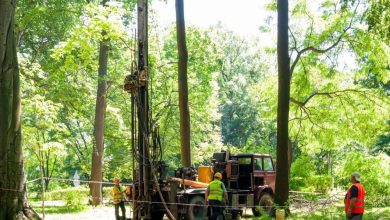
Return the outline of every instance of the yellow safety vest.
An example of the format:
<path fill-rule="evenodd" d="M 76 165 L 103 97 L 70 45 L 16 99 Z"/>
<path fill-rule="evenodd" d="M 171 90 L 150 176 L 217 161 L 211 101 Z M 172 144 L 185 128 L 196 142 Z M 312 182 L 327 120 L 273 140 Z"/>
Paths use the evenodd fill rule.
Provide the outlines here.
<path fill-rule="evenodd" d="M 112 190 L 113 200 L 113 204 L 117 204 L 121 202 L 121 201 L 125 199 L 124 198 L 123 191 L 124 191 L 122 186 L 120 186 L 114 185 L 113 189 Z"/>
<path fill-rule="evenodd" d="M 208 199 L 211 200 L 215 200 L 222 201 L 223 199 L 223 193 L 222 182 L 216 179 L 210 183 L 209 186 L 209 194 Z"/>

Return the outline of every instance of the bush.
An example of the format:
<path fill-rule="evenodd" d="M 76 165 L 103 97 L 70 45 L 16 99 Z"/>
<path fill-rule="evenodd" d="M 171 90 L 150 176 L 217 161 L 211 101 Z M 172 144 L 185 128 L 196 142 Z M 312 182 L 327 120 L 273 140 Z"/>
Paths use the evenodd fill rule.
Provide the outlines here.
<path fill-rule="evenodd" d="M 291 176 L 294 177 L 301 177 L 306 178 L 304 177 L 309 177 L 315 174 L 316 168 L 314 162 L 314 161 L 310 156 L 306 155 L 301 155 L 292 163 L 291 170 Z"/>
<path fill-rule="evenodd" d="M 73 210 L 73 211 L 80 210 L 84 209 L 83 201 L 87 198 L 82 195 L 81 196 L 78 190 L 69 190 L 65 193 L 65 197 L 64 200 L 66 203 L 67 207 Z"/>
<path fill-rule="evenodd" d="M 327 193 L 329 192 L 332 187 L 332 178 L 331 176 L 323 175 L 317 175 L 313 176 L 309 177 L 311 178 L 307 178 L 306 185 L 311 186 L 313 186 L 316 192 Z"/>
<path fill-rule="evenodd" d="M 303 187 L 305 187 L 305 178 L 303 177 L 292 177 L 290 180 L 289 185 L 291 190 L 298 190 L 296 191 L 302 190 Z"/>
<path fill-rule="evenodd" d="M 107 198 L 112 199 L 112 187 L 103 187 L 103 198 Z"/>
<path fill-rule="evenodd" d="M 75 195 L 79 195 L 77 196 L 84 199 L 87 199 L 89 195 L 89 189 L 85 187 L 72 187 L 74 188 L 70 188 L 52 191 L 51 192 L 47 192 L 45 198 L 47 200 L 60 200 L 67 201 L 67 197 L 68 199 L 71 197 Z"/>

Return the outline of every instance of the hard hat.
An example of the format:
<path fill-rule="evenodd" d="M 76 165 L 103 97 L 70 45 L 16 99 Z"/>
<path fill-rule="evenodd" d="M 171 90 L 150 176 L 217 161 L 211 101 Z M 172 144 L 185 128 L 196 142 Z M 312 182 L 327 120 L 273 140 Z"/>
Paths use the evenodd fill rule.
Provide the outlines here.
<path fill-rule="evenodd" d="M 113 179 L 114 182 L 119 181 L 119 178 L 115 177 Z"/>
<path fill-rule="evenodd" d="M 360 174 L 356 172 L 353 172 L 351 176 L 353 176 L 354 177 L 356 181 L 360 182 Z"/>
<path fill-rule="evenodd" d="M 214 174 L 214 177 L 220 179 L 222 179 L 222 174 L 219 172 L 218 172 Z"/>

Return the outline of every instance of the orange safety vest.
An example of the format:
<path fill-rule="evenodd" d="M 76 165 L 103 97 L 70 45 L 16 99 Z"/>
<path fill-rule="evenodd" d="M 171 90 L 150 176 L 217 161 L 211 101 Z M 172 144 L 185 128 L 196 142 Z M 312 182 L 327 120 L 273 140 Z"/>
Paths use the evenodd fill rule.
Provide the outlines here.
<path fill-rule="evenodd" d="M 351 213 L 358 214 L 363 214 L 364 212 L 364 201 L 365 193 L 363 185 L 359 183 L 355 183 L 352 185 L 358 188 L 358 195 L 355 202 L 354 206 L 351 212 Z M 346 195 L 345 202 L 345 212 L 347 213 L 349 208 L 350 200 L 351 202 L 350 195 L 352 186 L 351 186 L 348 191 Z"/>

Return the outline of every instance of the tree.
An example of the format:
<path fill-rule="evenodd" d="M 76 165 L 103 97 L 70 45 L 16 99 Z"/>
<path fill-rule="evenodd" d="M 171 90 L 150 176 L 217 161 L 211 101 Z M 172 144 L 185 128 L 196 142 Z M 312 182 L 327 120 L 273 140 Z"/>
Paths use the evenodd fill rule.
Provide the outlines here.
<path fill-rule="evenodd" d="M 24 139 L 23 143 L 25 147 L 24 149 L 26 165 L 27 163 L 29 164 L 25 168 L 29 177 L 35 179 L 43 176 L 48 178 L 44 179 L 45 185 L 45 191 L 49 190 L 49 184 L 53 175 L 57 175 L 60 167 L 58 164 L 62 163 L 62 159 L 66 154 L 63 143 L 67 143 L 67 140 L 62 138 L 62 134 L 66 128 L 58 119 L 58 114 L 62 106 L 56 104 L 49 100 L 45 100 L 43 96 L 36 95 L 29 99 L 25 99 L 23 103 L 23 135 Z M 41 175 L 35 172 L 37 167 L 40 167 Z"/>
<path fill-rule="evenodd" d="M 179 100 L 180 122 L 180 132 L 181 154 L 181 158 L 182 166 L 187 167 L 191 167 L 191 154 L 190 115 L 188 103 L 188 94 L 187 73 L 188 51 L 187 53 L 186 38 L 185 24 L 184 11 L 184 5 L 183 0 L 176 0 L 176 24 L 178 56 L 179 60 L 178 61 L 178 73 Z"/>
<path fill-rule="evenodd" d="M 289 175 L 288 152 L 288 146 L 289 138 L 288 134 L 289 111 L 290 89 L 290 60 L 289 55 L 288 32 L 288 0 L 278 0 L 278 36 L 277 40 L 278 68 L 278 98 L 277 121 L 277 163 L 275 193 L 275 203 L 282 207 L 286 205 L 288 199 L 289 187 Z"/>
<path fill-rule="evenodd" d="M 108 39 L 105 39 L 105 31 L 102 32 L 103 38 L 100 44 L 99 60 L 98 81 L 98 85 L 96 101 L 95 117 L 94 136 L 94 143 L 92 157 L 92 161 L 91 180 L 94 181 L 91 185 L 92 204 L 96 206 L 97 205 L 101 204 L 102 200 L 102 182 L 101 184 L 103 174 L 104 146 L 104 132 L 105 118 L 106 104 L 107 82 L 106 82 L 108 63 Z M 104 6 L 107 0 L 103 0 L 102 5 Z"/>
<path fill-rule="evenodd" d="M 266 149 L 274 145 L 270 143 L 276 136 L 276 130 L 271 126 L 275 123 L 263 119 L 262 115 L 263 111 L 256 104 L 253 100 L 254 96 L 259 97 L 263 96 L 255 86 L 259 84 L 267 71 L 263 54 L 259 47 L 259 43 L 250 41 L 238 35 L 219 26 L 216 26 L 211 31 L 212 38 L 216 45 L 218 57 L 216 61 L 221 64 L 221 69 L 219 69 L 217 77 L 218 87 L 215 89 L 218 94 L 219 103 L 217 103 L 220 116 L 220 124 L 223 143 L 226 145 L 231 145 L 240 148 L 244 152 L 246 151 L 251 152 L 260 151 L 266 153 L 274 153 L 273 149 Z"/>
<path fill-rule="evenodd" d="M 16 0 L 7 0 L 5 1 L 0 1 L 0 171 L 1 175 L 0 190 L 0 219 L 21 219 L 26 216 L 31 218 L 31 210 L 28 206 L 27 202 L 25 181 L 23 169 L 23 158 L 21 140 L 21 110 L 20 87 L 20 83 L 15 39 L 14 32 L 14 20 Z"/>
<path fill-rule="evenodd" d="M 388 13 L 390 9 L 390 2 L 385 0 L 369 0 L 370 5 L 368 9 L 367 10 L 367 21 L 369 26 L 369 30 L 377 34 L 388 44 L 390 43 L 390 33 L 388 25 L 390 21 L 390 14 Z"/>
<path fill-rule="evenodd" d="M 202 31 L 194 27 L 190 26 L 186 28 L 186 40 L 188 51 L 188 91 L 189 109 L 191 113 L 191 133 L 192 163 L 198 163 L 211 156 L 216 146 L 221 147 L 220 137 L 214 138 L 220 134 L 216 131 L 219 129 L 218 115 L 215 115 L 218 107 L 216 100 L 210 98 L 218 86 L 215 85 L 216 73 L 220 68 L 216 54 L 216 48 L 211 38 L 206 31 Z M 151 56 L 150 63 L 151 89 L 152 96 L 151 101 L 152 105 L 153 119 L 159 122 L 161 138 L 161 143 L 164 148 L 163 154 L 163 159 L 167 161 L 171 167 L 176 168 L 180 163 L 180 141 L 177 137 L 177 128 L 180 126 L 179 111 L 178 105 L 174 102 L 178 99 L 178 67 L 177 34 L 173 27 L 167 36 L 151 34 Z M 207 148 L 212 151 L 198 150 Z M 163 46 L 159 48 L 160 42 L 162 40 Z M 162 38 L 160 39 L 152 38 L 155 36 Z"/>

